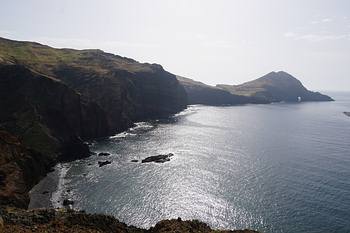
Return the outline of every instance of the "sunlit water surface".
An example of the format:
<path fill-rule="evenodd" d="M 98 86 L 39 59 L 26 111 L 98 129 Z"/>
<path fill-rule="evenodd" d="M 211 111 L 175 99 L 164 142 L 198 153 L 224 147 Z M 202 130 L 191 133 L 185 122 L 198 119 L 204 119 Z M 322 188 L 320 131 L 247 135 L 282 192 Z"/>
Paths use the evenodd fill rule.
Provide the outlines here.
<path fill-rule="evenodd" d="M 290 104 L 252 105 L 228 107 L 193 106 L 174 117 L 156 122 L 140 123 L 135 128 L 111 138 L 95 142 L 90 149 L 96 152 L 108 152 L 112 154 L 108 157 L 93 156 L 87 159 L 61 165 L 64 169 L 65 179 L 60 184 L 60 190 L 53 195 L 53 202 L 58 199 L 58 194 L 63 198 L 70 198 L 75 201 L 74 208 L 81 209 L 91 212 L 111 214 L 127 224 L 148 228 L 160 220 L 169 218 L 200 219 L 215 228 L 235 229 L 248 228 L 260 230 L 264 232 L 350 232 L 350 117 L 344 116 L 343 111 L 350 110 L 350 95 L 345 93 L 333 94 L 337 102 Z M 144 164 L 131 162 L 132 158 L 140 160 L 148 156 L 171 152 L 175 154 L 171 161 L 163 164 Z M 96 161 L 111 160 L 112 164 L 99 168 Z"/>

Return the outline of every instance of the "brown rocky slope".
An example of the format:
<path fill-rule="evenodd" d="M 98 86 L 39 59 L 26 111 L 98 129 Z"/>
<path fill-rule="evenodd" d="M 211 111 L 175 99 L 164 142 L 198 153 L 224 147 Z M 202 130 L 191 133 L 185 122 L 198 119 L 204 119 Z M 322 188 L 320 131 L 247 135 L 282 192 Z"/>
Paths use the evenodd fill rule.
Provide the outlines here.
<path fill-rule="evenodd" d="M 13 208 L 4 208 L 0 210 L 1 219 L 0 217 L 0 232 L 7 233 L 24 233 L 37 232 L 41 233 L 52 232 L 79 233 L 96 233 L 100 232 L 113 233 L 216 233 L 257 233 L 256 231 L 248 230 L 213 230 L 206 224 L 196 220 L 188 221 L 182 221 L 181 219 L 165 220 L 158 222 L 155 226 L 148 229 L 142 229 L 127 225 L 110 216 L 94 214 L 90 214 L 63 209 L 55 210 L 40 209 L 36 210 L 25 210 Z"/>

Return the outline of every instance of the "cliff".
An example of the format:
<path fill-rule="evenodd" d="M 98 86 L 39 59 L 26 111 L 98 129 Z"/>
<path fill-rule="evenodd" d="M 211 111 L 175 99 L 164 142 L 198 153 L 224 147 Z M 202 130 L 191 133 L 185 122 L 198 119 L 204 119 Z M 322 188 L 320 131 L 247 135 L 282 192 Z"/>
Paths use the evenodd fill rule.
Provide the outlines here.
<path fill-rule="evenodd" d="M 241 95 L 237 95 L 233 94 L 228 91 L 221 89 L 217 87 L 210 86 L 205 84 L 185 77 L 177 76 L 177 78 L 184 87 L 188 97 L 188 104 L 200 104 L 217 106 L 220 105 L 235 105 L 251 103 L 268 103 L 263 100 L 258 98 Z"/>
<path fill-rule="evenodd" d="M 269 73 L 262 77 L 252 81 L 244 83 L 240 85 L 217 85 L 217 87 L 222 89 L 228 91 L 233 94 L 240 95 L 257 98 L 271 102 L 279 102 L 283 101 L 288 102 L 292 102 L 305 101 L 332 101 L 334 100 L 330 97 L 317 92 L 313 92 L 306 89 L 298 79 L 287 73 L 282 71 L 277 72 L 273 72 Z"/>
<path fill-rule="evenodd" d="M 55 163 L 60 160 L 69 160 L 89 156 L 89 150 L 82 140 L 103 135 L 108 132 L 106 119 L 103 110 L 93 103 L 83 103 L 79 94 L 69 88 L 64 84 L 52 78 L 38 74 L 22 66 L 14 65 L 5 65 L 0 67 L 0 171 L 2 179 L 0 183 L 0 203 L 24 207 L 29 204 L 28 192 L 34 184 L 38 182 Z"/>
<path fill-rule="evenodd" d="M 107 121 L 107 132 L 101 129 L 101 135 L 107 135 L 122 131 L 131 126 L 133 122 L 146 119 L 165 116 L 173 114 L 186 108 L 187 102 L 186 94 L 183 88 L 179 83 L 174 75 L 164 70 L 161 66 L 156 64 L 140 63 L 134 60 L 115 55 L 98 50 L 88 50 L 58 49 L 32 42 L 22 42 L 9 40 L 0 38 L 0 64 L 13 64 L 22 65 L 34 71 L 61 81 L 63 83 L 81 95 L 82 100 L 86 103 L 95 103 L 103 110 Z"/>
<path fill-rule="evenodd" d="M 186 108 L 187 98 L 185 91 L 174 75 L 166 71 L 159 65 L 155 64 L 139 63 L 129 58 L 125 58 L 98 50 L 55 49 L 38 43 L 14 41 L 0 38 L 0 130 L 6 132 L 2 136 L 6 138 L 16 138 L 16 144 L 3 144 L 7 139 L 1 141 L 0 159 L 2 168 L 2 182 L 0 182 L 0 197 L 3 192 L 2 204 L 24 207 L 28 204 L 27 192 L 57 161 L 72 160 L 88 156 L 90 152 L 87 145 L 82 141 L 107 136 L 122 131 L 133 125 L 135 121 L 168 116 Z M 17 174 L 12 181 L 11 174 Z"/>
<path fill-rule="evenodd" d="M 110 233 L 173 233 L 179 232 L 184 233 L 259 233 L 251 230 L 213 230 L 206 224 L 196 220 L 188 221 L 183 221 L 180 219 L 166 220 L 158 222 L 155 226 L 148 229 L 142 229 L 127 225 L 110 216 L 94 214 L 87 214 L 83 212 L 78 212 L 70 210 L 61 209 L 57 210 L 32 210 L 28 211 L 14 208 L 0 208 L 0 231 L 4 233 L 22 233 L 37 232 L 39 233 L 50 232 L 83 233 L 88 232 L 101 233 L 103 232 Z"/>

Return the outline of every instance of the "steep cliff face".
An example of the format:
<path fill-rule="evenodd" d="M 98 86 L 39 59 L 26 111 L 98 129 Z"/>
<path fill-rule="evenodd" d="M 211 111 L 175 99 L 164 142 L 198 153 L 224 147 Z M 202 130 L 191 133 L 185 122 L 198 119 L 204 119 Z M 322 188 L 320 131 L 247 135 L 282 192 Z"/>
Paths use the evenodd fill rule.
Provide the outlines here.
<path fill-rule="evenodd" d="M 332 101 L 332 98 L 317 92 L 313 92 L 306 89 L 298 79 L 287 73 L 282 71 L 277 72 L 271 72 L 260 78 L 240 85 L 217 85 L 220 89 L 226 90 L 233 94 L 259 98 L 271 102 L 277 102 L 284 101 L 288 102 L 309 101 Z"/>
<path fill-rule="evenodd" d="M 81 140 L 104 135 L 108 132 L 107 122 L 103 110 L 92 102 L 86 104 L 81 101 L 81 96 L 59 81 L 47 76 L 40 75 L 22 66 L 16 65 L 1 65 L 0 70 L 0 140 L 0 194 L 0 203 L 18 206 L 26 207 L 29 201 L 27 193 L 36 182 L 59 160 L 70 160 L 90 155 L 88 148 Z"/>
<path fill-rule="evenodd" d="M 54 155 L 60 152 L 68 152 L 68 149 L 80 148 L 82 152 L 86 151 L 82 145 L 80 140 L 104 135 L 108 131 L 107 124 L 103 110 L 92 102 L 88 103 L 83 103 L 79 94 L 72 90 L 61 82 L 47 76 L 40 75 L 22 66 L 14 65 L 0 66 L 0 105 L 2 110 L 0 114 L 0 126 L 15 135 L 19 136 L 23 141 L 24 145 L 47 155 Z M 90 127 L 85 127 L 88 121 Z M 90 116 L 91 111 L 94 115 Z"/>
<path fill-rule="evenodd" d="M 210 86 L 203 83 L 179 76 L 176 77 L 184 87 L 186 91 L 188 98 L 188 104 L 200 104 L 217 106 L 218 105 L 234 105 L 252 103 L 267 103 L 262 99 L 246 96 L 233 94 L 228 91 L 221 89 L 217 87 Z"/>
<path fill-rule="evenodd" d="M 187 97 L 183 88 L 178 82 L 173 74 L 166 72 L 160 65 L 148 65 L 148 70 L 140 70 L 132 72 L 125 70 L 114 70 L 104 73 L 96 73 L 83 67 L 73 67 L 65 65 L 61 65 L 53 70 L 54 74 L 69 86 L 79 92 L 85 102 L 94 101 L 105 111 L 108 122 L 109 134 L 122 131 L 131 126 L 134 121 L 140 121 L 152 118 L 167 116 L 180 111 L 186 107 L 187 103 Z"/>
<path fill-rule="evenodd" d="M 21 64 L 31 69 L 59 80 L 78 92 L 86 103 L 94 102 L 104 111 L 107 119 L 108 127 L 107 135 L 124 130 L 132 125 L 133 121 L 165 116 L 178 112 L 185 108 L 187 103 L 186 93 L 173 74 L 165 71 L 160 65 L 144 63 L 139 63 L 134 60 L 107 53 L 100 50 L 89 50 L 55 49 L 38 43 L 13 41 L 0 38 L 0 55 L 3 63 Z"/>

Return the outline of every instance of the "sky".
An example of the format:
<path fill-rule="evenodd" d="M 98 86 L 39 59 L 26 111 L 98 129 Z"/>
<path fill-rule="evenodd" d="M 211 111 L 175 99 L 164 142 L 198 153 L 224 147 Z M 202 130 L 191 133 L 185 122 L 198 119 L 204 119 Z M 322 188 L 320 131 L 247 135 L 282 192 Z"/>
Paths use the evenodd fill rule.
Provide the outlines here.
<path fill-rule="evenodd" d="M 269 72 L 283 70 L 301 80 L 311 90 L 337 90 L 350 91 L 350 1 L 346 0 L 94 0 L 50 0 L 0 0 L 0 37 L 13 39 L 34 41 L 60 48 L 98 48 L 108 52 L 132 58 L 141 62 L 158 63 L 172 73 L 194 79 L 209 84 L 237 84 L 258 78 Z"/>

